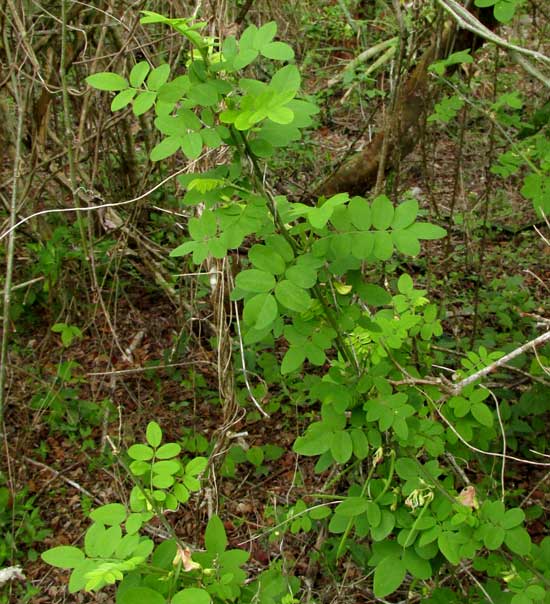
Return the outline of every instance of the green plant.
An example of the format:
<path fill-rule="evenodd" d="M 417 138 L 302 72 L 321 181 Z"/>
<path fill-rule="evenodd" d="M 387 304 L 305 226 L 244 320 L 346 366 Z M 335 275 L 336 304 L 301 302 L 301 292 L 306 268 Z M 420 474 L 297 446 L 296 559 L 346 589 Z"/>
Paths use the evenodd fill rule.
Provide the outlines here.
<path fill-rule="evenodd" d="M 34 547 L 52 533 L 42 520 L 36 498 L 29 495 L 27 488 L 13 490 L 8 487 L 4 474 L 0 471 L 0 533 L 2 537 L 0 541 L 0 568 L 24 566 L 27 561 L 32 562 L 37 560 L 38 554 Z M 23 603 L 31 602 L 40 591 L 28 581 L 9 581 L 0 586 L 0 604 L 7 604 L 14 601 Z"/>
<path fill-rule="evenodd" d="M 22 319 L 33 319 L 35 306 L 41 306 L 53 310 L 58 305 L 65 306 L 75 290 L 76 279 L 63 279 L 68 274 L 77 275 L 82 266 L 87 266 L 88 262 L 85 251 L 83 253 L 78 224 L 73 224 L 69 226 L 52 226 L 52 232 L 46 241 L 33 242 L 26 245 L 26 255 L 29 261 L 28 272 L 29 277 L 36 280 L 28 290 L 24 290 L 24 297 L 20 300 L 16 298 L 17 303 L 14 312 Z M 107 238 L 95 242 L 93 249 L 98 277 L 102 276 L 103 271 L 109 260 L 108 252 L 114 244 L 113 240 Z M 58 287 L 61 282 L 65 283 L 63 287 Z"/>
<path fill-rule="evenodd" d="M 538 122 L 536 114 L 532 117 L 531 122 L 524 123 L 521 119 L 521 112 L 523 105 L 523 100 L 518 93 L 502 94 L 492 108 L 501 124 L 506 127 L 512 126 L 517 130 L 518 136 L 511 144 L 509 149 L 500 154 L 491 169 L 494 174 L 506 178 L 516 174 L 523 168 L 521 194 L 532 202 L 535 210 L 539 216 L 548 215 L 550 211 L 550 205 L 548 193 L 550 186 L 550 165 L 548 160 L 549 144 L 546 128 Z"/>
<path fill-rule="evenodd" d="M 173 604 L 188 604 L 235 601 L 252 602 L 264 592 L 269 593 L 275 584 L 276 592 L 287 592 L 290 584 L 273 568 L 266 577 L 261 577 L 243 589 L 247 574 L 241 567 L 248 561 L 249 552 L 239 549 L 229 549 L 223 522 L 215 515 L 211 516 L 205 531 L 205 551 L 194 553 L 175 536 L 155 547 L 153 540 L 143 535 L 143 529 L 156 513 L 161 515 L 188 501 L 190 493 L 200 489 L 199 475 L 206 469 L 207 458 L 196 457 L 184 463 L 179 457 L 181 446 L 176 443 L 162 443 L 162 430 L 156 422 L 149 422 L 146 434 L 146 444 L 133 444 L 127 452 L 132 461 L 127 469 L 137 480 L 130 496 L 130 513 L 122 504 L 113 503 L 91 510 L 90 517 L 93 523 L 86 532 L 83 550 L 73 546 L 57 546 L 41 554 L 44 561 L 59 568 L 72 570 L 68 588 L 71 593 L 81 590 L 95 591 L 120 581 L 117 591 L 117 604 L 128 604 L 138 599 L 145 603 L 155 604 L 169 601 Z"/>
<path fill-rule="evenodd" d="M 112 403 L 108 398 L 97 402 L 82 399 L 79 387 L 85 379 L 77 373 L 80 368 L 79 362 L 71 361 L 63 361 L 58 364 L 57 374 L 47 389 L 39 390 L 30 400 L 30 408 L 42 415 L 52 430 L 72 436 L 79 435 L 85 438 L 84 448 L 89 448 L 94 446 L 93 440 L 89 439 L 93 428 L 99 425 L 105 415 L 105 411 L 111 409 Z"/>
<path fill-rule="evenodd" d="M 524 2 L 524 0 L 475 0 L 475 5 L 479 7 L 489 7 L 493 6 L 494 15 L 497 20 L 503 23 L 509 22 L 514 16 L 517 10 Z"/>
<path fill-rule="evenodd" d="M 228 454 L 224 460 L 221 470 L 222 475 L 227 476 L 234 476 L 236 471 L 237 464 L 247 463 L 252 465 L 255 469 L 256 475 L 268 475 L 270 471 L 270 462 L 280 459 L 285 450 L 275 445 L 266 444 L 259 446 L 249 446 L 246 442 L 241 445 L 233 445 L 229 450 Z"/>
<path fill-rule="evenodd" d="M 6 483 L 5 476 L 0 471 L 0 530 L 4 538 L 0 542 L 0 566 L 21 561 L 26 557 L 30 560 L 34 560 L 38 557 L 36 552 L 33 548 L 34 544 L 44 539 L 50 532 L 45 527 L 35 503 L 35 499 L 29 495 L 27 489 L 20 489 L 15 492 L 10 491 Z"/>
<path fill-rule="evenodd" d="M 69 325 L 65 323 L 57 323 L 52 326 L 51 330 L 55 333 L 60 333 L 61 339 L 63 346 L 67 347 L 71 345 L 74 339 L 78 339 L 82 338 L 82 332 L 78 327 L 73 325 Z"/>
<path fill-rule="evenodd" d="M 395 256 L 415 257 L 421 250 L 421 241 L 441 239 L 446 230 L 423 220 L 415 199 L 394 203 L 384 194 L 370 199 L 341 193 L 306 205 L 275 194 L 265 184 L 264 163 L 299 137 L 318 108 L 300 97 L 300 73 L 292 62 L 278 69 L 267 63 L 267 82 L 252 78 L 252 71 L 241 72 L 256 60 L 292 61 L 290 46 L 274 40 L 277 25 L 249 26 L 238 40 L 230 35 L 222 44 L 199 33 L 202 25 L 145 11 L 144 23 L 166 23 L 184 36 L 191 45 L 187 73 L 169 81 L 170 66 L 138 63 L 127 78 L 110 72 L 88 77 L 90 86 L 114 92 L 113 111 L 132 104 L 135 116 L 155 108 L 155 124 L 164 137 L 150 152 L 154 162 L 182 151 L 187 158 L 196 159 L 205 147 L 227 146 L 232 152 L 231 162 L 206 172 L 180 177 L 186 192 L 182 204 L 200 209 L 188 222 L 188 236 L 170 254 L 200 264 L 208 258 L 222 259 L 254 237 L 244 268 L 237 274 L 231 299 L 243 303 L 241 333 L 244 345 L 260 349 L 284 341 L 280 372 L 289 382 L 288 397 L 311 406 L 310 425 L 295 441 L 294 452 L 316 459 L 315 472 L 331 470 L 342 476 L 333 506 L 297 500 L 286 513 L 291 532 L 308 531 L 322 523 L 329 532 L 333 567 L 349 552 L 372 575 L 375 598 L 385 598 L 398 590 L 436 602 L 447 595 L 439 580 L 475 561 L 487 576 L 473 585 L 464 601 L 476 601 L 496 584 L 509 588 L 512 604 L 544 601 L 549 582 L 550 559 L 539 556 L 550 541 L 535 547 L 525 529 L 523 511 L 496 498 L 490 489 L 470 485 L 461 492 L 457 458 L 475 464 L 479 450 L 501 450 L 500 412 L 478 373 L 503 355 L 482 347 L 468 353 L 453 382 L 433 374 L 433 343 L 443 334 L 436 307 L 405 273 L 384 288 L 365 279 L 366 267 L 377 269 Z M 257 601 L 269 582 L 261 577 L 245 588 L 247 551 L 229 550 L 222 520 L 212 515 L 205 532 L 206 552 L 191 554 L 176 540 L 164 541 L 154 553 L 154 542 L 138 533 L 155 512 L 161 519 L 201 487 L 198 475 L 208 466 L 205 457 L 181 462 L 177 443 L 161 444 L 162 432 L 154 421 L 147 428 L 147 444 L 131 446 L 129 472 L 139 479 L 130 496 L 131 513 L 118 503 L 92 511 L 93 524 L 85 539 L 85 553 L 75 547 L 54 548 L 43 555 L 47 562 L 73 570 L 70 589 L 98 589 L 123 578 L 117 597 L 119 603 L 135 601 L 181 604 L 189 602 Z M 272 566 L 267 572 L 275 585 L 294 594 L 295 585 Z M 263 449 L 235 452 L 260 467 Z M 444 103 L 438 113 L 450 116 Z M 273 374 L 273 357 L 265 365 Z M 472 374 L 471 383 L 457 381 Z M 273 602 L 284 601 L 279 590 Z"/>
<path fill-rule="evenodd" d="M 129 466 L 129 470 L 135 477 L 139 477 L 140 483 L 133 488 L 130 497 L 130 507 L 135 512 L 149 512 L 157 508 L 161 511 L 177 509 L 180 503 L 187 503 L 191 493 L 200 489 L 200 483 L 197 476 L 203 473 L 207 464 L 207 459 L 203 457 L 194 457 L 184 467 L 178 458 L 182 447 L 177 443 L 167 443 L 161 446 L 162 438 L 162 432 L 156 421 L 148 424 L 146 436 L 148 444 L 135 444 L 129 448 L 128 454 L 132 461 Z"/>

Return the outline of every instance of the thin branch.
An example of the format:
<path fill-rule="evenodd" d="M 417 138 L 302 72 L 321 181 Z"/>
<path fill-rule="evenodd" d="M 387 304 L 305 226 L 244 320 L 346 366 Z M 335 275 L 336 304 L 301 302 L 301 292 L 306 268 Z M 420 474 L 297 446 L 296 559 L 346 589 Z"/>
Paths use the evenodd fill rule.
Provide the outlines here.
<path fill-rule="evenodd" d="M 262 415 L 266 418 L 270 417 L 261 406 L 253 394 L 251 386 L 248 379 L 244 349 L 241 332 L 239 316 L 239 310 L 235 301 L 235 314 L 240 354 L 242 367 L 242 371 L 246 386 L 249 396 L 253 403 Z"/>
<path fill-rule="evenodd" d="M 475 16 L 454 0 L 437 0 L 438 4 L 455 19 L 459 26 L 503 48 L 533 57 L 537 60 L 550 65 L 550 57 L 538 52 L 511 43 L 497 35 L 479 21 Z"/>
<path fill-rule="evenodd" d="M 40 468 L 46 470 L 54 475 L 55 478 L 59 478 L 70 486 L 89 498 L 97 504 L 100 505 L 104 505 L 104 501 L 103 501 L 94 495 L 89 491 L 76 482 L 70 479 L 65 476 L 59 471 L 45 464 L 28 457 L 24 455 L 23 459 L 27 462 Z"/>
<path fill-rule="evenodd" d="M 538 490 L 540 486 L 550 478 L 550 471 L 549 471 L 541 478 L 529 492 L 523 499 L 519 506 L 521 509 L 528 502 L 533 494 Z"/>
<path fill-rule="evenodd" d="M 17 113 L 17 122 L 15 136 L 15 153 L 13 163 L 13 179 L 9 220 L 10 226 L 8 230 L 9 238 L 6 253 L 6 264 L 5 283 L 3 299 L 3 329 L 0 353 L 0 431 L 3 424 L 3 420 L 5 405 L 5 395 L 8 357 L 8 345 L 10 333 L 10 312 L 15 246 L 15 224 L 17 217 L 17 205 L 19 185 L 19 173 L 22 156 L 22 145 L 25 109 L 25 103 L 20 92 L 16 74 L 12 70 L 11 75 L 14 96 L 16 101 Z M 6 46 L 8 62 L 11 62 L 11 53 Z"/>
<path fill-rule="evenodd" d="M 550 331 L 549 331 L 519 347 L 487 366 L 464 379 L 459 382 L 452 387 L 452 391 L 454 395 L 459 394 L 464 388 L 509 362 L 509 361 L 522 354 L 531 348 L 535 349 L 538 346 L 550 340 Z"/>
<path fill-rule="evenodd" d="M 40 276 L 29 280 L 25 282 L 15 285 L 14 284 L 11 288 L 11 292 L 30 286 L 38 282 L 40 282 L 44 280 L 44 276 Z M 4 295 L 6 290 L 4 289 L 0 290 L 0 295 Z"/>
<path fill-rule="evenodd" d="M 472 581 L 476 584 L 478 588 L 483 594 L 486 599 L 490 604 L 494 604 L 494 600 L 492 599 L 490 595 L 485 588 L 475 576 L 469 571 L 467 567 L 464 566 L 463 569 L 464 571 Z"/>
<path fill-rule="evenodd" d="M 550 462 L 538 462 L 509 455 L 504 455 L 501 453 L 497 453 L 480 449 L 471 444 L 466 440 L 464 438 L 453 425 L 444 415 L 434 403 L 434 406 L 439 416 L 461 442 L 471 450 L 477 453 L 488 456 L 502 458 L 530 465 L 542 467 L 550 467 Z M 424 395 L 429 398 L 427 394 L 423 392 Z"/>
<path fill-rule="evenodd" d="M 87 377 L 96 376 L 128 375 L 147 372 L 150 371 L 155 371 L 178 367 L 201 364 L 205 364 L 215 366 L 215 364 L 211 361 L 195 360 L 192 361 L 173 363 L 161 365 L 155 365 L 144 367 L 140 367 L 120 370 L 116 370 L 97 372 L 92 372 L 86 373 Z"/>
<path fill-rule="evenodd" d="M 546 76 L 517 51 L 511 49 L 510 53 L 510 57 L 532 76 L 536 78 L 544 84 L 548 88 L 550 88 L 550 79 Z"/>
<path fill-rule="evenodd" d="M 503 449 L 502 454 L 502 461 L 500 478 L 501 494 L 501 499 L 504 503 L 505 495 L 505 470 L 506 458 L 507 442 L 505 429 L 501 414 L 499 401 L 493 392 L 490 389 L 489 392 L 494 401 L 499 425 L 502 437 L 502 445 Z"/>
<path fill-rule="evenodd" d="M 67 43 L 67 31 L 68 27 L 66 9 L 66 0 L 62 0 L 61 5 L 61 46 L 60 69 L 60 75 L 62 95 L 64 138 L 67 148 L 67 159 L 68 159 L 71 200 L 74 206 L 78 206 L 76 191 L 77 191 L 76 163 L 75 162 L 73 130 L 71 120 L 71 112 L 67 80 L 67 72 L 66 67 L 67 59 L 66 55 Z M 81 214 L 77 211 L 76 218 L 81 240 L 82 249 L 86 258 L 91 256 L 88 244 L 86 238 Z"/>
<path fill-rule="evenodd" d="M 505 363 L 502 368 L 514 373 L 521 375 L 535 382 L 540 383 L 546 386 L 550 386 L 550 382 L 517 367 Z M 459 356 L 463 358 L 467 358 L 466 354 L 449 348 L 436 345 L 432 345 L 433 350 L 438 350 L 450 355 Z M 524 315 L 536 318 L 540 323 L 542 325 L 546 326 L 549 322 L 541 317 L 538 317 L 532 314 L 528 314 L 524 313 Z M 444 369 L 450 372 L 454 372 L 454 370 L 437 365 L 432 366 Z M 453 384 L 449 380 L 443 379 L 444 385 Z"/>
<path fill-rule="evenodd" d="M 244 20 L 245 17 L 252 5 L 254 1 L 255 0 L 246 0 L 235 20 L 235 23 L 240 25 Z"/>
<path fill-rule="evenodd" d="M 106 208 L 110 208 L 122 206 L 134 203 L 145 198 L 168 182 L 181 174 L 189 171 L 189 165 L 175 172 L 164 179 L 153 187 L 137 197 L 119 202 L 100 204 L 101 205 L 69 208 L 57 208 L 39 211 L 32 214 L 22 219 L 14 225 L 9 227 L 4 233 L 0 234 L 0 241 L 1 241 L 22 225 L 34 218 L 40 216 L 58 213 L 94 211 Z M 16 182 L 13 178 L 11 182 Z M 74 192 L 79 193 L 78 190 Z M 18 138 L 18 143 L 20 142 Z"/>

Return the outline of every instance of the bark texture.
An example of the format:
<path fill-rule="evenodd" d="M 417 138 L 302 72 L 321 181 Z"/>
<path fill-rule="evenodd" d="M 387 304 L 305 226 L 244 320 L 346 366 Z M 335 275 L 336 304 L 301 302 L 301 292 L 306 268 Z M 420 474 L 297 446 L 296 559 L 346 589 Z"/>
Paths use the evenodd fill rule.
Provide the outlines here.
<path fill-rule="evenodd" d="M 484 42 L 466 30 L 457 31 L 454 23 L 448 23 L 441 38 L 433 41 L 423 54 L 402 85 L 395 105 L 396 109 L 389 122 L 391 126 L 385 131 L 380 131 L 361 152 L 353 156 L 319 186 L 313 194 L 328 196 L 347 191 L 350 195 L 362 195 L 375 185 L 384 147 L 386 146 L 385 170 L 390 170 L 399 160 L 407 155 L 414 149 L 419 139 L 423 118 L 431 109 L 433 102 L 430 93 L 430 75 L 427 68 L 435 61 L 443 59 L 453 52 L 468 49 L 476 50 Z M 491 8 L 481 9 L 476 15 L 481 22 L 490 29 L 494 29 L 496 25 Z M 385 138 L 389 137 L 386 145 Z"/>

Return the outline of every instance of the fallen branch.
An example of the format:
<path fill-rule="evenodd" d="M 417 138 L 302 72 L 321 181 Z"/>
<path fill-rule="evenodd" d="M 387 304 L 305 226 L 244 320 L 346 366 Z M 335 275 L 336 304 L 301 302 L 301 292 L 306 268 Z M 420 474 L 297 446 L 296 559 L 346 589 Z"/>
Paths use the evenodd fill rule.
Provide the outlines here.
<path fill-rule="evenodd" d="M 542 53 L 519 46 L 509 42 L 496 34 L 480 22 L 475 16 L 454 0 L 436 0 L 441 7 L 450 14 L 460 27 L 465 29 L 503 48 L 533 57 L 535 59 L 550 66 L 550 58 Z"/>
<path fill-rule="evenodd" d="M 454 395 L 459 394 L 464 388 L 509 362 L 511 360 L 530 349 L 530 348 L 534 349 L 538 346 L 550 340 L 550 331 L 549 331 L 517 348 L 489 365 L 460 381 L 451 388 Z"/>
<path fill-rule="evenodd" d="M 96 503 L 100 505 L 104 505 L 104 502 L 89 491 L 76 482 L 70 479 L 65 476 L 60 472 L 49 466 L 26 456 L 22 458 L 27 462 L 40 468 L 46 470 L 52 474 L 55 478 L 59 478 L 67 484 L 89 498 Z"/>

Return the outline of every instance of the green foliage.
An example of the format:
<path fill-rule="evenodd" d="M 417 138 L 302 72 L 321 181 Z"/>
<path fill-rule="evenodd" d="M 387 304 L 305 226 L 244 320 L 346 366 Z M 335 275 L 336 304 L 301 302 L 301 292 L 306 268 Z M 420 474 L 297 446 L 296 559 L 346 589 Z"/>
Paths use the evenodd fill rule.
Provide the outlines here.
<path fill-rule="evenodd" d="M 278 446 L 268 444 L 260 446 L 254 446 L 250 447 L 244 442 L 244 446 L 240 445 L 234 445 L 230 448 L 221 470 L 222 476 L 231 477 L 235 476 L 237 466 L 240 464 L 250 464 L 254 467 L 256 475 L 269 475 L 271 463 L 281 458 L 285 450 Z"/>
<path fill-rule="evenodd" d="M 440 102 L 436 103 L 434 113 L 427 118 L 427 122 L 440 122 L 447 124 L 455 118 L 458 112 L 464 106 L 464 102 L 457 94 L 449 97 L 444 97 Z"/>
<path fill-rule="evenodd" d="M 79 436 L 83 438 L 83 449 L 94 447 L 94 442 L 90 438 L 93 428 L 101 423 L 106 413 L 111 410 L 112 404 L 110 400 L 91 401 L 82 397 L 80 388 L 85 380 L 80 373 L 81 365 L 75 361 L 61 361 L 58 366 L 56 375 L 46 382 L 47 386 L 37 391 L 30 401 L 30 407 L 43 415 L 44 420 L 53 432 L 66 434 L 71 437 Z M 68 327 L 70 338 L 81 332 L 77 327 L 57 323 L 59 331 Z M 70 345 L 68 341 L 63 343 L 64 347 Z"/>
<path fill-rule="evenodd" d="M 299 500 L 284 510 L 280 531 L 307 532 L 322 526 L 328 531 L 327 558 L 336 569 L 339 558 L 349 554 L 370 574 L 375 596 L 383 599 L 401 589 L 412 592 L 422 582 L 429 601 L 441 601 L 440 579 L 471 562 L 487 575 L 487 589 L 507 583 L 515 603 L 543 601 L 550 568 L 547 544 L 535 547 L 526 530 L 524 512 L 499 500 L 485 484 L 458 492 L 458 481 L 444 454 L 467 463 L 474 460 L 474 448 L 501 450 L 496 403 L 479 380 L 457 392 L 444 378 L 433 378 L 434 344 L 442 334 L 438 307 L 405 271 L 384 287 L 365 281 L 365 273 L 397 258 L 418 256 L 421 242 L 444 238 L 445 229 L 424 220 L 415 199 L 393 203 L 385 194 L 369 199 L 343 193 L 306 205 L 272 193 L 264 184 L 263 162 L 301 137 L 301 130 L 309 125 L 318 107 L 300 97 L 301 76 L 293 62 L 279 68 L 263 61 L 292 62 L 291 47 L 275 40 L 276 24 L 247 27 L 239 39 L 231 35 L 221 44 L 198 33 L 203 25 L 146 11 L 142 23 L 166 23 L 192 43 L 186 73 L 170 80 L 170 67 L 137 63 L 127 79 L 112 73 L 91 75 L 87 82 L 98 89 L 119 92 L 113 101 L 113 111 L 132 103 L 135 116 L 154 109 L 156 127 L 164 137 L 150 152 L 156 162 L 181 151 L 190 160 L 198 158 L 205 147 L 228 146 L 231 161 L 205 173 L 184 175 L 179 181 L 186 191 L 181 203 L 198 211 L 187 223 L 187 236 L 170 254 L 199 265 L 209 257 L 220 259 L 254 239 L 230 297 L 242 303 L 241 335 L 245 346 L 255 351 L 279 341 L 286 350 L 279 366 L 274 355 L 258 360 L 276 383 L 289 383 L 286 393 L 297 406 L 305 400 L 312 407 L 309 426 L 295 439 L 294 453 L 316 459 L 317 474 L 333 468 L 342 492 L 334 496 L 335 505 Z M 201 490 L 200 475 L 209 468 L 206 456 L 182 460 L 180 443 L 164 443 L 161 427 L 154 421 L 147 426 L 146 441 L 129 447 L 129 472 L 136 482 L 129 499 L 130 511 L 115 502 L 93 511 L 83 548 L 62 546 L 43 553 L 45 562 L 72 570 L 69 591 L 96 590 L 119 581 L 117 603 L 274 602 L 293 601 L 298 585 L 274 565 L 249 584 L 244 567 L 250 554 L 242 549 L 229 549 L 223 521 L 213 514 L 205 530 L 205 551 L 192 554 L 173 538 L 156 546 L 139 532 L 153 517 L 178 508 Z M 526 179 L 522 192 L 542 208 L 546 198 L 544 141 L 537 135 L 526 139 L 522 152 L 536 168 Z M 222 471 L 231 476 L 236 463 L 250 463 L 259 471 L 268 455 L 266 449 L 233 446 Z M 482 345 L 466 354 L 456 379 L 476 373 L 503 355 Z M 461 97 L 443 98 L 431 119 L 448 123 L 463 106 Z M 510 125 L 521 125 L 509 115 L 522 107 L 519 98 L 511 95 L 500 98 L 493 110 Z M 477 0 L 477 6 L 494 6 L 497 19 L 508 21 L 518 2 Z M 257 60 L 267 65 L 268 82 L 250 78 L 252 71 L 241 72 Z M 472 60 L 466 53 L 457 53 L 432 69 L 441 75 L 448 66 Z M 515 158 L 500 159 L 500 170 L 512 173 L 523 163 Z M 186 440 L 188 451 L 207 451 L 208 444 Z"/>
<path fill-rule="evenodd" d="M 76 326 L 72 325 L 68 325 L 64 323 L 57 323 L 52 326 L 51 330 L 55 333 L 60 333 L 61 339 L 63 346 L 67 347 L 71 345 L 74 339 L 79 339 L 82 337 L 82 333 L 80 329 Z"/>
<path fill-rule="evenodd" d="M 24 254 L 29 259 L 27 276 L 32 283 L 28 288 L 14 291 L 10 314 L 14 320 L 18 320 L 21 325 L 37 323 L 42 317 L 65 312 L 76 292 L 82 272 L 89 266 L 88 251 L 84 252 L 77 223 L 67 226 L 57 226 L 54 222 L 51 226 L 51 234 L 47 238 L 26 243 Z M 114 243 L 112 239 L 106 238 L 94 243 L 93 253 L 98 278 L 103 278 L 105 268 L 110 261 L 109 252 Z M 66 343 L 72 331 L 72 340 L 80 337 L 77 326 L 68 327 L 60 331 L 61 335 L 65 332 Z"/>
<path fill-rule="evenodd" d="M 474 5 L 480 7 L 489 7 L 493 6 L 494 17 L 501 23 L 507 23 L 513 18 L 518 8 L 524 4 L 524 0 L 475 0 Z"/>
<path fill-rule="evenodd" d="M 141 481 L 135 485 L 130 495 L 130 506 L 132 511 L 137 513 L 150 511 L 154 509 L 171 510 L 176 510 L 181 503 L 187 503 L 191 493 L 200 490 L 200 481 L 198 477 L 206 468 L 208 461 L 205 457 L 196 457 L 184 464 L 178 459 L 182 447 L 177 443 L 168 443 L 162 444 L 162 431 L 156 422 L 150 422 L 147 427 L 146 438 L 148 444 L 135 444 L 129 448 L 128 454 L 132 461 L 129 466 L 130 472 Z"/>
<path fill-rule="evenodd" d="M 295 583 L 288 581 L 273 567 L 265 584 L 260 576 L 242 592 L 248 574 L 241 568 L 247 561 L 250 553 L 240 549 L 228 549 L 228 541 L 223 523 L 216 514 L 210 518 L 204 534 L 205 551 L 193 553 L 175 538 L 161 542 L 158 546 L 142 533 L 156 513 L 161 514 L 168 509 L 170 495 L 166 491 L 179 485 L 194 491 L 201 488 L 196 476 L 205 470 L 206 458 L 195 457 L 184 465 L 179 458 L 180 446 L 176 443 L 162 443 L 162 430 L 156 422 L 149 422 L 146 432 L 146 444 L 133 444 L 127 452 L 132 459 L 131 472 L 143 476 L 141 464 L 145 464 L 153 489 L 135 485 L 142 497 L 136 497 L 133 490 L 130 500 L 130 510 L 120 503 L 107 504 L 91 511 L 90 518 L 93 523 L 86 532 L 83 549 L 73 546 L 57 546 L 42 553 L 43 561 L 58 568 L 70 570 L 69 592 L 86 591 L 97 591 L 108 585 L 120 582 L 117 592 L 117 604 L 129 604 L 136 601 L 157 604 L 207 604 L 239 601 L 252 603 L 271 584 L 277 585 L 277 591 L 288 593 L 289 589 L 296 589 Z"/>
<path fill-rule="evenodd" d="M 429 67 L 429 71 L 432 71 L 442 77 L 445 74 L 446 68 L 454 65 L 465 64 L 473 63 L 473 58 L 470 54 L 470 50 L 467 49 L 462 51 L 452 53 L 444 59 L 435 62 Z"/>
<path fill-rule="evenodd" d="M 8 488 L 4 474 L 0 471 L 0 530 L 3 536 L 0 542 L 0 566 L 6 566 L 25 559 L 36 560 L 37 554 L 33 548 L 34 544 L 42 540 L 51 532 L 46 529 L 39 513 L 39 509 L 36 505 L 34 497 L 30 497 L 27 490 L 23 489 L 13 492 Z"/>
<path fill-rule="evenodd" d="M 169 81 L 170 65 L 163 64 L 151 70 L 149 64 L 143 61 L 134 66 L 128 80 L 114 73 L 98 73 L 86 78 L 89 85 L 100 90 L 119 91 L 112 101 L 111 110 L 119 111 L 131 103 L 135 116 L 142 115 L 154 107 L 156 112 L 155 126 L 166 137 L 151 150 L 151 160 L 160 161 L 181 150 L 189 160 L 198 158 L 204 147 L 216 148 L 232 136 L 225 124 L 233 125 L 237 132 L 257 128 L 258 133 L 247 142 L 258 157 L 271 156 L 274 147 L 283 146 L 300 137 L 298 129 L 311 123 L 310 116 L 317 110 L 310 102 L 293 100 L 300 86 L 300 76 L 296 67 L 290 64 L 275 72 L 269 84 L 233 75 L 261 56 L 270 60 L 289 61 L 295 56 L 292 48 L 285 43 L 273 40 L 277 31 L 276 22 L 270 22 L 259 28 L 253 25 L 246 28 L 238 41 L 233 35 L 226 38 L 221 48 L 216 48 L 215 42 L 198 34 L 203 24 L 190 25 L 186 19 L 170 19 L 146 11 L 142 23 L 162 22 L 168 24 L 189 39 L 198 54 L 194 54 L 188 73 Z M 212 116 L 218 112 L 221 124 L 215 125 Z M 222 98 L 227 107 L 220 112 Z"/>
<path fill-rule="evenodd" d="M 491 169 L 493 173 L 505 178 L 511 177 L 524 169 L 523 184 L 520 190 L 522 195 L 533 203 L 536 212 L 541 216 L 550 214 L 550 164 L 548 160 L 550 149 L 550 141 L 547 132 L 544 107 L 540 113 L 535 112 L 530 121 L 525 124 L 521 118 L 521 112 L 523 108 L 523 101 L 519 93 L 508 93 L 500 96 L 492 108 L 502 126 L 516 128 L 518 132 L 518 140 L 513 143 L 510 149 L 501 154 Z"/>

